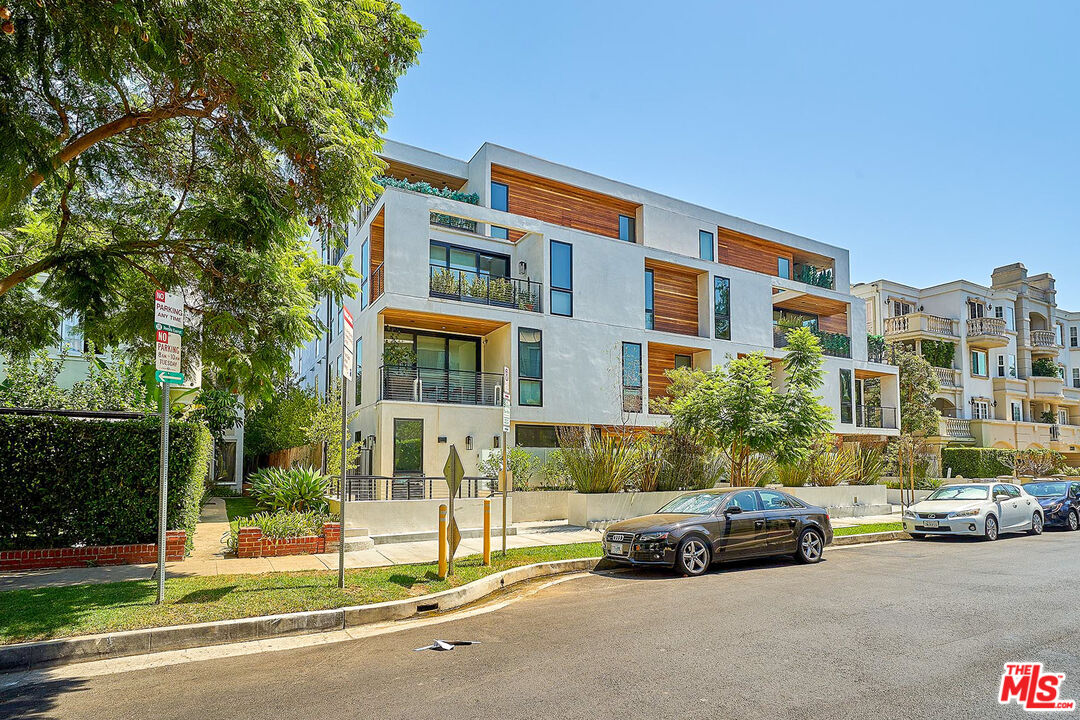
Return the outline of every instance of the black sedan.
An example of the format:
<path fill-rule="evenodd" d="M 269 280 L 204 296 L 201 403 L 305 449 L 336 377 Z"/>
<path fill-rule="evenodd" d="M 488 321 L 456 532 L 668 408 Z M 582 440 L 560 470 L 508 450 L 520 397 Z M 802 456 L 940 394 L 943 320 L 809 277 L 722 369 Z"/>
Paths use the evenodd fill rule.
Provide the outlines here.
<path fill-rule="evenodd" d="M 774 555 L 792 555 L 801 562 L 816 563 L 821 559 L 823 548 L 832 542 L 833 534 L 828 514 L 824 508 L 812 506 L 786 493 L 772 489 L 732 488 L 690 492 L 677 497 L 653 514 L 621 521 L 608 526 L 603 539 L 604 557 L 618 563 L 643 566 L 667 566 L 687 575 L 695 576 L 704 573 L 713 562 L 737 560 Z"/>
<path fill-rule="evenodd" d="M 1043 509 L 1045 526 L 1064 528 L 1074 531 L 1080 529 L 1080 481 L 1062 481 L 1036 481 L 1023 484 L 1023 489 L 1029 494 L 1037 498 Z"/>

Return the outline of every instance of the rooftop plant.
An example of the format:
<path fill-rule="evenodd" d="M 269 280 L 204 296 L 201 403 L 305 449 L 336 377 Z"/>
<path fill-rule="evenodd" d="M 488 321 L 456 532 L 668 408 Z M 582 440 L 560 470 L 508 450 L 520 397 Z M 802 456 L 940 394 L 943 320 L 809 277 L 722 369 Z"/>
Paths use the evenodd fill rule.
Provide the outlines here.
<path fill-rule="evenodd" d="M 480 201 L 479 195 L 475 193 L 466 193 L 450 189 L 446 187 L 437 188 L 424 181 L 412 182 L 386 176 L 379 176 L 375 178 L 375 182 L 385 187 L 394 187 L 445 198 L 470 204 L 478 205 Z"/>

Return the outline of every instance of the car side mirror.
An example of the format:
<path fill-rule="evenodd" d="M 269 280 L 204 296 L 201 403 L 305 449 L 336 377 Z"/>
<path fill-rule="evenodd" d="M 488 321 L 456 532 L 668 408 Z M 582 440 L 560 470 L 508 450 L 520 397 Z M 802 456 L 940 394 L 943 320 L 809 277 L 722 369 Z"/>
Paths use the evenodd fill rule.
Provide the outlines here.
<path fill-rule="evenodd" d="M 1009 494 L 999 493 L 994 496 L 995 501 L 1001 501 L 1010 500 Z"/>
<path fill-rule="evenodd" d="M 726 515 L 740 514 L 743 512 L 742 508 L 736 505 L 732 505 L 725 508 L 724 513 Z"/>

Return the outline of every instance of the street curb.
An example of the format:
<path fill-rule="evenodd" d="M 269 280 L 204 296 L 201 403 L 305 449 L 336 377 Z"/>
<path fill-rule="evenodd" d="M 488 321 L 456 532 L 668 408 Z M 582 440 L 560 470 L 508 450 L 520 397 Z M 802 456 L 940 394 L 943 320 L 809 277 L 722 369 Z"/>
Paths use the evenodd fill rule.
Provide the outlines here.
<path fill-rule="evenodd" d="M 502 588 L 537 577 L 594 569 L 602 559 L 596 557 L 545 562 L 511 568 L 454 588 L 415 598 L 358 606 L 126 631 L 0 646 L 0 673 L 23 671 L 34 668 L 63 665 L 113 658 L 295 635 L 334 631 L 367 624 L 408 618 L 421 613 L 450 610 L 473 602 Z"/>
<path fill-rule="evenodd" d="M 840 547 L 898 540 L 909 540 L 910 536 L 906 531 L 890 531 L 839 536 L 834 536 L 832 546 Z"/>

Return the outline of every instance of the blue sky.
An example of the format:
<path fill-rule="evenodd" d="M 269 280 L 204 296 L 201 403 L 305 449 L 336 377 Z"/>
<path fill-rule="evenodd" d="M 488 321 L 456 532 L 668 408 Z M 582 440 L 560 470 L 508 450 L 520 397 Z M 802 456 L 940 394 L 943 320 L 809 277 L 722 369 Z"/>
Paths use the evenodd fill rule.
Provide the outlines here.
<path fill-rule="evenodd" d="M 962 278 L 988 284 L 992 267 L 1020 260 L 1034 273 L 1049 271 L 1057 278 L 1059 305 L 1080 311 L 1080 42 L 1080 2 L 895 3 L 783 2 L 700 3 L 496 2 L 404 0 L 404 10 L 427 29 L 421 61 L 401 81 L 388 137 L 465 159 L 489 141 L 850 249 L 853 281 L 888 278 L 920 286 Z"/>

